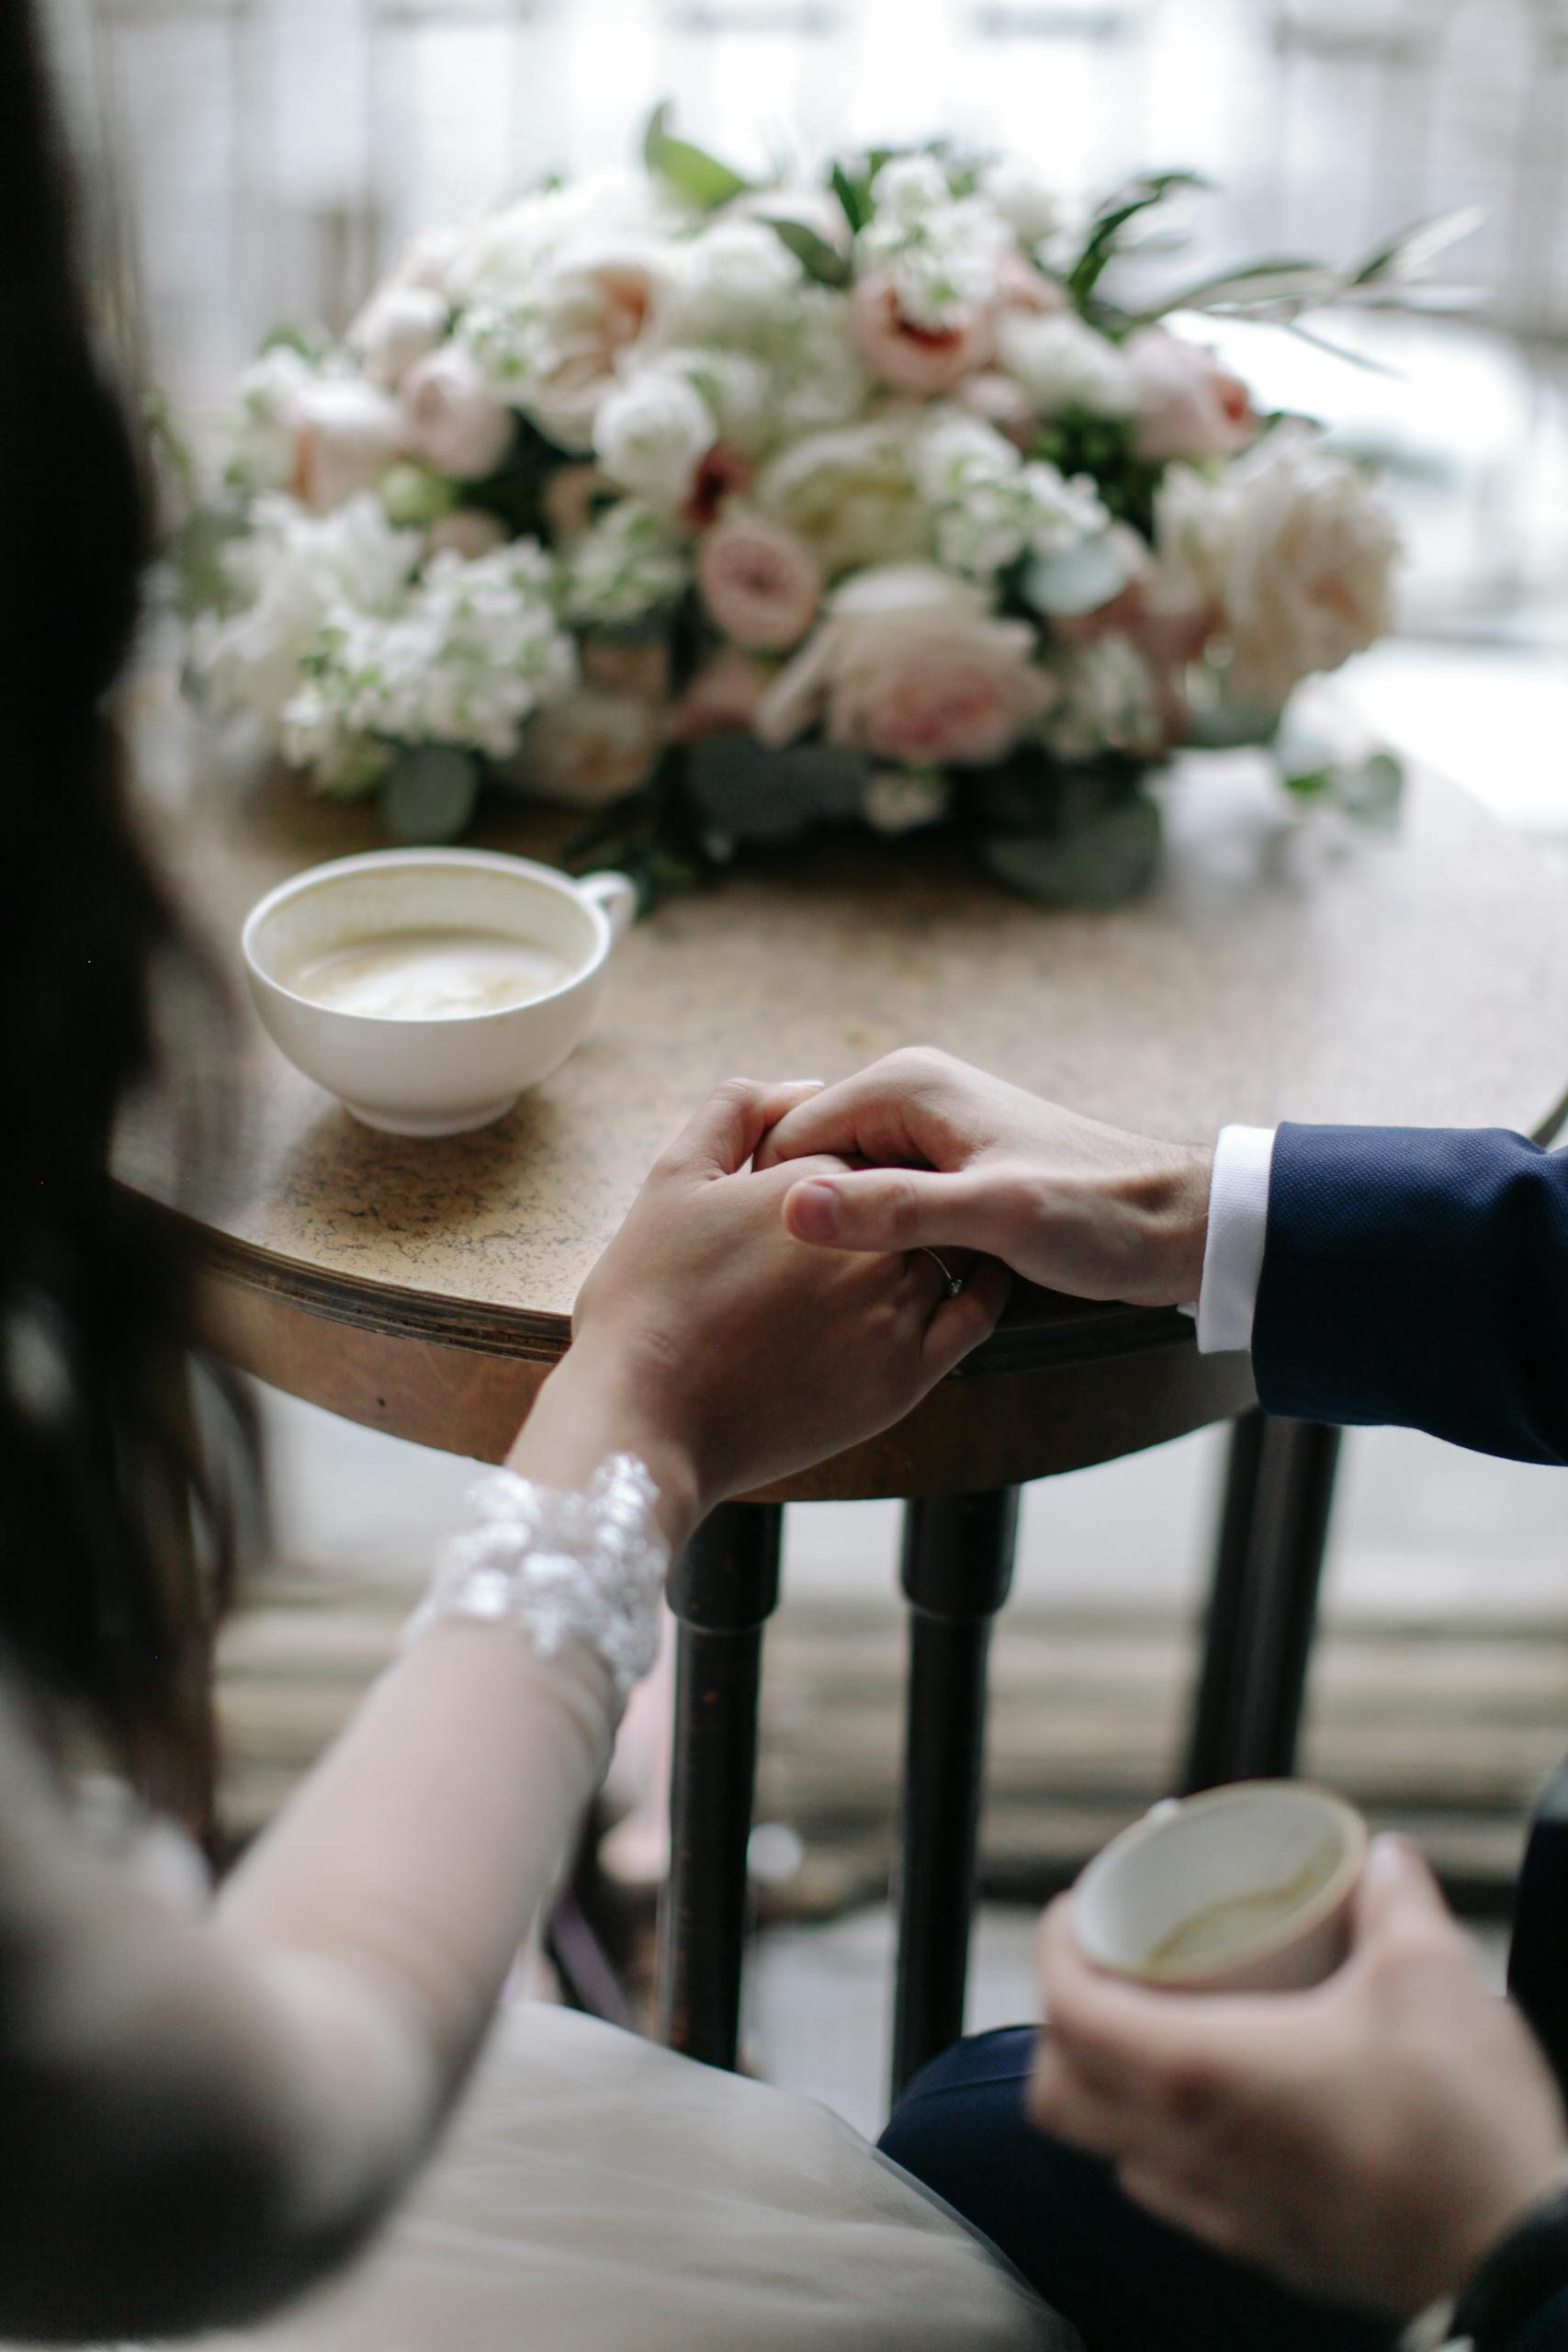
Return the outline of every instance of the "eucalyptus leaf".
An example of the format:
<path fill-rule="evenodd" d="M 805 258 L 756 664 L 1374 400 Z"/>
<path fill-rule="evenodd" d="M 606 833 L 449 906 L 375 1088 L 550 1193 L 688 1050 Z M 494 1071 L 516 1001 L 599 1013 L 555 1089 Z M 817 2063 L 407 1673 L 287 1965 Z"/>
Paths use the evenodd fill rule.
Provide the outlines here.
<path fill-rule="evenodd" d="M 1271 706 L 1253 702 L 1223 702 L 1193 713 L 1186 741 L 1196 748 L 1222 750 L 1269 745 L 1276 740 L 1280 713 Z"/>
<path fill-rule="evenodd" d="M 1485 209 L 1480 205 L 1471 205 L 1448 210 L 1421 220 L 1390 239 L 1350 273 L 1349 284 L 1360 287 L 1389 277 L 1403 277 L 1421 269 L 1456 243 L 1474 233 L 1485 222 Z"/>
<path fill-rule="evenodd" d="M 1162 201 L 1177 187 L 1201 188 L 1210 185 L 1201 175 L 1187 170 L 1142 176 L 1118 190 L 1103 203 L 1097 213 L 1085 245 L 1067 276 L 1067 290 L 1080 309 L 1089 300 L 1106 267 L 1114 256 L 1127 227 Z"/>
<path fill-rule="evenodd" d="M 1279 257 L 1218 272 L 1170 292 L 1140 316 L 1145 323 L 1180 311 L 1244 311 L 1283 304 L 1299 306 L 1330 301 L 1344 285 L 1340 276 L 1321 262 L 1293 257 Z"/>
<path fill-rule="evenodd" d="M 673 137 L 667 129 L 671 110 L 667 101 L 653 109 L 643 138 L 643 160 L 651 175 L 663 179 L 674 191 L 701 210 L 711 211 L 752 190 L 755 185 L 695 144 Z"/>
<path fill-rule="evenodd" d="M 870 774 L 859 755 L 828 744 L 801 744 L 780 749 L 764 746 L 746 733 L 716 734 L 693 749 L 685 764 L 687 794 L 703 826 L 733 841 L 780 843 L 796 840 L 821 825 L 856 818 L 863 808 Z"/>
<path fill-rule="evenodd" d="M 446 842 L 461 837 L 471 820 L 479 790 L 479 763 L 471 754 L 450 745 L 419 745 L 403 753 L 387 776 L 382 791 L 382 809 L 389 829 L 399 840 L 412 843 Z"/>
<path fill-rule="evenodd" d="M 1396 821 L 1404 793 L 1404 772 L 1398 759 L 1382 751 L 1359 761 L 1343 763 L 1333 775 L 1329 788 L 1335 804 L 1363 823 L 1382 829 L 1392 828 Z"/>
<path fill-rule="evenodd" d="M 1043 906 L 1063 909 L 1102 909 L 1123 903 L 1146 888 L 1159 863 L 1161 828 L 1158 808 L 1139 792 L 1099 812 L 1081 824 L 1058 833 L 994 832 L 981 835 L 976 847 L 987 869 L 1008 887 Z"/>
<path fill-rule="evenodd" d="M 772 228 L 814 281 L 839 289 L 848 285 L 852 273 L 849 259 L 807 224 L 780 216 L 760 215 L 762 224 Z"/>

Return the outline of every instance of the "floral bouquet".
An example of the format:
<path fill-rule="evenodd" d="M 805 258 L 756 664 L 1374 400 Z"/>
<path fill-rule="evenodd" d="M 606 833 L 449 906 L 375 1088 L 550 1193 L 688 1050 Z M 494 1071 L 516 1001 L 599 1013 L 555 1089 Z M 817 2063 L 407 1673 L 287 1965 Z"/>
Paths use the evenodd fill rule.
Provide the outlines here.
<path fill-rule="evenodd" d="M 1157 814 L 1144 783 L 1177 745 L 1271 741 L 1293 686 L 1368 645 L 1389 626 L 1395 532 L 1374 491 L 1303 419 L 1259 416 L 1245 384 L 1164 319 L 1201 309 L 1292 320 L 1301 307 L 1387 289 L 1429 230 L 1348 272 L 1269 262 L 1137 304 L 1111 297 L 1128 247 L 1190 175 L 1140 181 L 1077 220 L 1026 169 L 921 150 L 838 162 L 821 186 L 756 186 L 669 132 L 662 109 L 649 128 L 642 171 L 549 186 L 453 233 L 420 238 L 338 342 L 280 333 L 244 375 L 219 461 L 194 665 L 218 707 L 249 714 L 272 747 L 325 794 L 379 795 L 390 830 L 410 840 L 459 835 L 483 786 L 593 810 L 593 842 L 665 888 L 751 843 L 784 843 L 823 825 L 959 826 L 995 875 L 1045 902 L 1106 902 L 1140 887 L 1157 856 Z M 1390 763 L 1367 763 L 1352 783 L 1364 800 L 1388 797 Z M 1286 780 L 1320 791 L 1337 781 L 1321 764 Z"/>

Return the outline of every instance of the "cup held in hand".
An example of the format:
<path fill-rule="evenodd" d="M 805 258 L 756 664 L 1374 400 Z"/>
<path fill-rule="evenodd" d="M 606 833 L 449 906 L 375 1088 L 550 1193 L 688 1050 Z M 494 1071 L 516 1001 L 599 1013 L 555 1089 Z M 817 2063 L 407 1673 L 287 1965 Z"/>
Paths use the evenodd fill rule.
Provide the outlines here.
<path fill-rule="evenodd" d="M 1367 1848 L 1367 1827 L 1355 1809 L 1330 1792 L 1304 1783 L 1280 1781 L 1240 1783 L 1161 1804 L 1109 1845 L 1086 1870 L 1075 1891 L 1072 1916 L 1076 1937 L 1089 1960 L 1104 1970 L 1151 1984 L 1190 1990 L 1301 1990 L 1325 1980 L 1346 1955 L 1349 1905 Z"/>

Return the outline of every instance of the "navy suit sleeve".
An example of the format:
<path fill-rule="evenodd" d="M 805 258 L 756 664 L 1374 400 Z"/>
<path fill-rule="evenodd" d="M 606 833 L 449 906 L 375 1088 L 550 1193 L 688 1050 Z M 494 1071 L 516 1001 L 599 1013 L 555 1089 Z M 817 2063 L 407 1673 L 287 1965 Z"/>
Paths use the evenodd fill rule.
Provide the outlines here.
<path fill-rule="evenodd" d="M 1510 2339 L 1506 2352 L 1564 2352 L 1568 2345 L 1568 2288 L 1539 2310 Z"/>
<path fill-rule="evenodd" d="M 1254 1370 L 1260 1399 L 1269 1412 L 1332 1424 L 1405 1424 L 1472 1449 L 1531 1462 L 1568 1463 L 1568 1153 L 1551 1153 L 1508 1132 L 1282 1125 L 1274 1143 L 1266 1243 L 1253 1331 Z"/>

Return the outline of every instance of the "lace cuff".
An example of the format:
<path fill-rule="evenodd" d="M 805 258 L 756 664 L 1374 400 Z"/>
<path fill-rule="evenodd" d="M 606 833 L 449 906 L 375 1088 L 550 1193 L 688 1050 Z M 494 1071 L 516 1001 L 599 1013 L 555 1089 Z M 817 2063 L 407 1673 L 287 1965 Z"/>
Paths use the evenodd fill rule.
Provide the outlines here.
<path fill-rule="evenodd" d="M 604 1661 L 622 1700 L 653 1664 L 659 1645 L 659 1610 L 670 1554 L 652 1516 L 658 1490 L 641 1461 L 623 1453 L 601 1464 L 583 1492 L 543 1487 L 505 1470 L 486 1476 L 468 1497 L 479 1523 L 450 1538 L 439 1555 L 429 1593 L 404 1630 L 405 1646 L 442 1618 L 457 1617 L 519 1627 L 542 1657 L 552 1657 L 575 1643 L 588 1647 Z"/>

